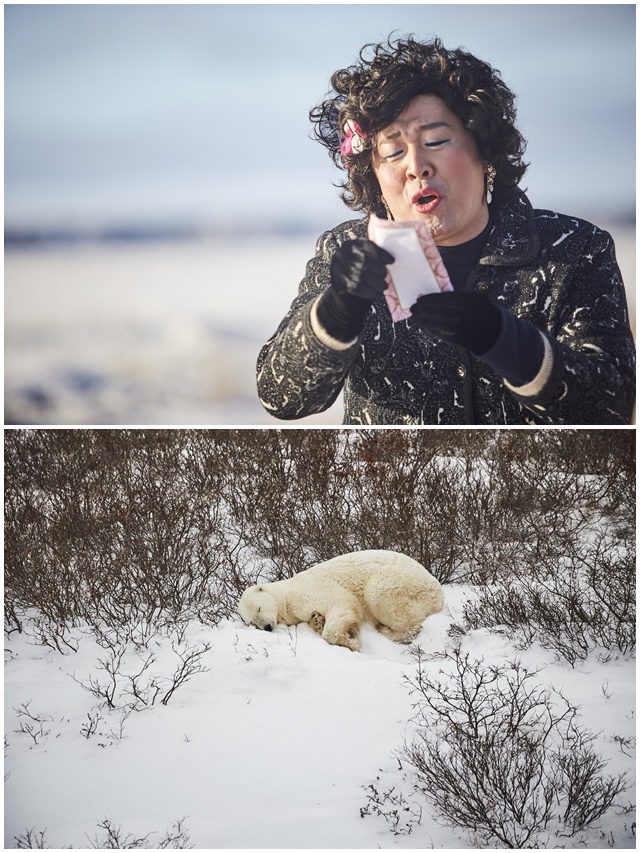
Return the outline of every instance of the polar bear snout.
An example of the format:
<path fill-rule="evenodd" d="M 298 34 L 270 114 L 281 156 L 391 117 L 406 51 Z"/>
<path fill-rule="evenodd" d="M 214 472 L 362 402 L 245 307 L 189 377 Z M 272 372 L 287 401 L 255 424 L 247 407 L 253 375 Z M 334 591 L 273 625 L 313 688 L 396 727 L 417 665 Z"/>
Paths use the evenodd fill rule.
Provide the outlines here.
<path fill-rule="evenodd" d="M 266 621 L 258 614 L 253 618 L 245 619 L 246 624 L 255 627 L 260 630 L 271 632 L 275 629 L 275 621 Z"/>

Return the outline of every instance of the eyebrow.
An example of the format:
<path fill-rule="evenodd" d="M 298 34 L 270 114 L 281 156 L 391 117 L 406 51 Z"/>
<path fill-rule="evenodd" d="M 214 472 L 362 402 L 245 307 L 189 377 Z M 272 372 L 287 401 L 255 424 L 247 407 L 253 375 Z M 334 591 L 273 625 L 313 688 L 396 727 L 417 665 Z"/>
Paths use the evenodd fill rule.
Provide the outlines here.
<path fill-rule="evenodd" d="M 431 130 L 443 127 L 451 128 L 451 125 L 446 122 L 442 121 L 438 121 L 436 122 L 428 123 L 419 126 L 418 130 L 422 131 L 425 130 Z M 392 140 L 398 137 L 401 133 L 401 131 L 397 131 L 383 137 L 384 141 L 388 140 Z"/>

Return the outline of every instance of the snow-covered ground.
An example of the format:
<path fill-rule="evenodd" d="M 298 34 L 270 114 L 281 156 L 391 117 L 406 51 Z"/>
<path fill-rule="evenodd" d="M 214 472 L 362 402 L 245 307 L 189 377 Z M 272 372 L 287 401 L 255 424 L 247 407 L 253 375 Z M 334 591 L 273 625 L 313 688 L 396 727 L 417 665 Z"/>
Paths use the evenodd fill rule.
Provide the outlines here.
<path fill-rule="evenodd" d="M 409 767 L 393 754 L 411 734 L 414 700 L 403 677 L 416 674 L 412 652 L 365 627 L 360 654 L 328 645 L 306 625 L 265 633 L 230 619 L 213 628 L 191 623 L 181 649 L 211 647 L 200 659 L 206 669 L 178 688 L 165 706 L 159 702 L 141 711 L 108 710 L 80 683 L 107 679 L 97 662 L 107 656 L 90 632 L 73 631 L 79 650 L 62 655 L 25 633 L 10 635 L 5 642 L 5 848 L 13 848 L 28 835 L 52 848 L 106 846 L 106 820 L 123 842 L 146 837 L 148 847 L 157 847 L 179 820 L 194 848 L 277 849 L 473 848 L 481 845 L 464 831 L 442 827 L 413 786 Z M 596 750 L 608 760 L 607 775 L 628 771 L 633 784 L 635 719 L 635 669 L 633 661 L 600 661 L 596 654 L 573 669 L 537 645 L 518 652 L 508 636 L 481 629 L 458 636 L 448 629 L 460 621 L 464 600 L 475 594 L 471 586 L 447 585 L 445 611 L 427 619 L 417 642 L 428 656 L 462 645 L 462 650 L 490 665 L 518 659 L 538 672 L 539 685 L 559 690 L 580 708 L 580 723 L 597 734 Z M 610 811 L 596 828 L 572 838 L 552 838 L 547 846 L 635 847 L 631 816 Z M 178 659 L 169 639 L 157 637 L 148 644 L 156 659 L 139 681 L 140 685 L 173 675 Z M 121 672 L 137 674 L 149 653 L 124 659 Z M 394 835 L 391 800 L 385 794 L 406 800 Z M 374 797 L 388 817 L 367 811 L 367 793 Z M 122 681 L 114 705 L 125 703 Z M 426 664 L 436 669 L 442 665 L 436 656 Z M 622 797 L 633 801 L 633 787 Z"/>
<path fill-rule="evenodd" d="M 5 256 L 5 424 L 226 425 L 282 425 L 262 409 L 255 390 L 255 364 L 259 349 L 276 328 L 296 294 L 307 260 L 314 255 L 315 234 L 291 238 L 278 237 L 223 241 L 213 240 L 155 243 L 88 244 L 8 251 Z M 633 314 L 635 311 L 635 239 L 632 229 L 612 228 Z M 301 420 L 297 424 L 341 424 L 342 408 L 339 400 L 328 412 Z"/>

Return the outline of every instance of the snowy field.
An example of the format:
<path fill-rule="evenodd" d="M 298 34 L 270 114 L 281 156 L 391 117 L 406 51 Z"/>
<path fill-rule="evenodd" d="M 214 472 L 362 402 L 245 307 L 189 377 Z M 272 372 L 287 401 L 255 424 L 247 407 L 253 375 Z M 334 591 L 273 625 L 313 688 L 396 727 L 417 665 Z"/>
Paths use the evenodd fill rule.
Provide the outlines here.
<path fill-rule="evenodd" d="M 293 238 L 257 238 L 249 242 L 212 240 L 158 243 L 100 244 L 7 251 L 5 255 L 5 424 L 252 425 L 282 425 L 263 410 L 255 392 L 255 360 L 262 345 L 273 332 L 295 296 L 307 260 L 313 256 L 316 234 Z M 632 229 L 612 228 L 633 314 L 635 311 L 635 239 Z M 297 424 L 341 424 L 342 412 L 339 400 L 327 413 L 301 420 Z"/>
<path fill-rule="evenodd" d="M 361 654 L 328 645 L 306 625 L 263 633 L 232 619 L 212 629 L 192 624 L 178 649 L 211 647 L 201 657 L 202 670 L 177 689 L 168 702 L 126 714 L 122 709 L 108 710 L 86 688 L 90 678 L 107 680 L 97 661 L 107 656 L 90 632 L 72 631 L 78 650 L 62 655 L 25 634 L 12 633 L 5 642 L 5 849 L 23 846 L 76 847 L 120 846 L 281 849 L 471 848 L 483 846 L 470 832 L 443 827 L 414 788 L 406 763 L 394 756 L 406 738 L 411 741 L 415 708 L 404 676 L 414 677 L 416 664 L 409 647 L 400 646 L 365 627 Z M 631 786 L 622 799 L 634 800 L 635 662 L 598 659 L 597 653 L 573 668 L 536 645 L 519 652 L 505 634 L 473 629 L 461 637 L 448 629 L 459 623 L 464 600 L 475 595 L 472 586 L 446 585 L 446 610 L 427 619 L 416 643 L 430 656 L 457 645 L 487 666 L 520 659 L 532 671 L 539 686 L 560 691 L 579 708 L 579 723 L 596 734 L 595 749 L 607 762 L 606 775 L 629 771 Z M 595 827 L 568 838 L 550 836 L 540 847 L 635 848 L 633 816 L 610 810 Z M 169 639 L 156 638 L 148 645 L 156 658 L 138 684 L 173 675 L 177 660 Z M 148 652 L 125 660 L 121 672 L 139 673 Z M 439 670 L 445 663 L 429 657 L 424 668 Z"/>

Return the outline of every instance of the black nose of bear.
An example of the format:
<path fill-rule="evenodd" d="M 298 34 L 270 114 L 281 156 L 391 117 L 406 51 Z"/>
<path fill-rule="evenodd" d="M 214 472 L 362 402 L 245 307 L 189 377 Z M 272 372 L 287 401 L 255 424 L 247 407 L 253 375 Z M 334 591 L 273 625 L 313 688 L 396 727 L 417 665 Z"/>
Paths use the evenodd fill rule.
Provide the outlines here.
<path fill-rule="evenodd" d="M 269 632 L 273 630 L 272 625 L 268 624 L 264 626 L 264 630 L 269 631 Z"/>

